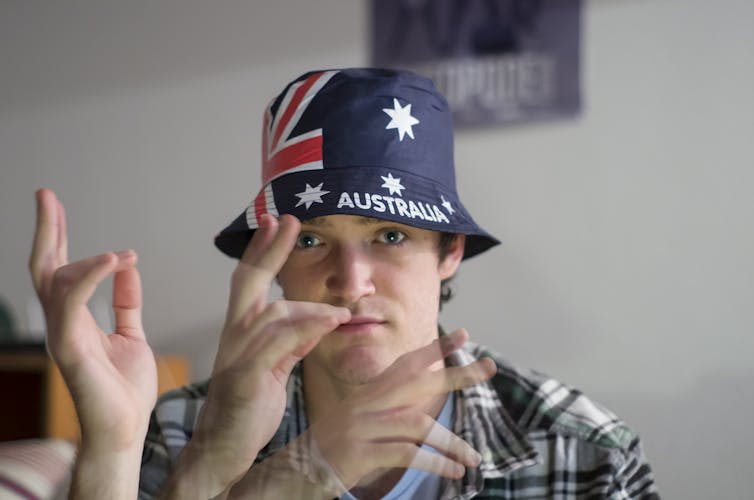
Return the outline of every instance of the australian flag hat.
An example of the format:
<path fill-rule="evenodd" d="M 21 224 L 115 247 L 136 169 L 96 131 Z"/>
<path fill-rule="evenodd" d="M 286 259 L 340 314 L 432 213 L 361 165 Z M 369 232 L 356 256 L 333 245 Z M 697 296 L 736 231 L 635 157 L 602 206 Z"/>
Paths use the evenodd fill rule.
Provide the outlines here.
<path fill-rule="evenodd" d="M 280 215 L 291 214 L 302 220 L 337 214 L 357 215 L 392 221 L 425 229 L 467 235 L 464 258 L 473 257 L 500 242 L 478 226 L 459 200 L 455 180 L 452 120 L 447 101 L 438 93 L 430 79 L 406 71 L 361 68 L 309 72 L 294 80 L 271 102 L 264 115 L 262 145 L 262 189 L 244 212 L 216 236 L 215 245 L 230 257 L 240 258 L 255 229 L 262 214 Z"/>

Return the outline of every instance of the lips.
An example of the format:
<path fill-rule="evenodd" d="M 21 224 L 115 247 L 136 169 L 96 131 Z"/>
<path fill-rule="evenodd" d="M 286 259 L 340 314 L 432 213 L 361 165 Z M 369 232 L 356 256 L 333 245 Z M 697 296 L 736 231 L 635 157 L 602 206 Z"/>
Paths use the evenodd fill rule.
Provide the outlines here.
<path fill-rule="evenodd" d="M 342 324 L 335 330 L 342 333 L 356 334 L 362 333 L 369 333 L 387 322 L 380 318 L 368 316 L 352 316 L 351 320 L 347 323 Z"/>

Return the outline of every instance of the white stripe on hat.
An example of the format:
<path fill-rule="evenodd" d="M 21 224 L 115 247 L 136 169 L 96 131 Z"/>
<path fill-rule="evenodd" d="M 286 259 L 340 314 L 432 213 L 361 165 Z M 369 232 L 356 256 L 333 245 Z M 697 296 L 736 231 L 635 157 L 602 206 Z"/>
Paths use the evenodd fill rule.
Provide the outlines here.
<path fill-rule="evenodd" d="M 298 123 L 301 116 L 308 107 L 308 103 L 328 82 L 339 71 L 326 71 L 320 76 L 307 92 L 289 120 L 280 136 L 280 139 L 274 150 L 270 149 L 268 155 L 271 157 L 284 146 L 287 146 L 285 138 L 289 136 L 293 129 Z M 273 124 L 271 130 L 276 130 L 279 122 L 288 106 L 296 90 L 300 87 L 303 81 L 291 86 L 280 105 Z M 270 134 L 269 140 L 272 142 L 274 134 Z"/>
<path fill-rule="evenodd" d="M 279 213 L 275 204 L 274 197 L 274 193 L 271 184 L 268 184 L 263 191 L 265 199 L 265 209 L 263 213 L 268 213 L 278 218 Z M 255 229 L 259 227 L 259 222 L 256 215 L 256 209 L 255 202 L 254 199 L 247 208 L 245 212 L 247 226 L 251 229 Z"/>

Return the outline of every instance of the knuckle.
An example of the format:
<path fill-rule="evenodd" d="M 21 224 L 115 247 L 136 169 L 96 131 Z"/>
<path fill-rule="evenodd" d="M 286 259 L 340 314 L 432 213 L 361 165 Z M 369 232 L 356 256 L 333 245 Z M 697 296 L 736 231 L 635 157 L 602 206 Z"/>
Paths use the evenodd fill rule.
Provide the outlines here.
<path fill-rule="evenodd" d="M 397 443 L 397 451 L 402 463 L 408 466 L 413 462 L 416 456 L 418 449 L 415 445 L 408 443 Z"/>
<path fill-rule="evenodd" d="M 417 412 L 409 411 L 405 411 L 407 412 L 402 412 L 399 416 L 400 421 L 408 428 L 417 431 L 421 431 L 425 430 L 427 422 L 426 421 L 423 414 Z"/>
<path fill-rule="evenodd" d="M 477 380 L 475 373 L 472 368 L 464 367 L 464 370 L 455 374 L 452 378 L 454 388 L 461 388 L 469 386 L 475 384 Z"/>
<path fill-rule="evenodd" d="M 399 366 L 401 371 L 407 374 L 416 372 L 419 364 L 416 359 L 416 356 L 412 356 L 413 352 L 406 352 L 399 356 L 394 364 L 395 366 Z"/>

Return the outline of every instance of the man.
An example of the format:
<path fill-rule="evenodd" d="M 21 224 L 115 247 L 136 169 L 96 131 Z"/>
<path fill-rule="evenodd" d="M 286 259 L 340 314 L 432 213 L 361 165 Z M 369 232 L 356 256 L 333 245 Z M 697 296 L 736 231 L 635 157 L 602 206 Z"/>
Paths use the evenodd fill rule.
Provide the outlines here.
<path fill-rule="evenodd" d="M 159 399 L 147 428 L 147 415 L 154 401 L 154 363 L 140 324 L 140 288 L 132 250 L 67 264 L 63 208 L 50 191 L 40 191 L 38 228 L 31 260 L 32 276 L 47 313 L 50 349 L 74 395 L 82 424 L 82 448 L 74 480 L 74 492 L 84 497 L 135 496 L 141 438 L 145 435 L 138 496 L 162 495 L 171 498 L 551 498 L 654 498 L 656 490 L 637 437 L 619 420 L 578 393 L 544 376 L 517 371 L 468 341 L 463 329 L 443 336 L 437 325 L 444 286 L 463 261 L 499 243 L 476 224 L 459 200 L 455 187 L 452 128 L 448 106 L 429 81 L 411 73 L 369 69 L 308 72 L 287 86 L 269 106 L 264 118 L 262 189 L 247 209 L 215 238 L 217 247 L 240 261 L 232 278 L 228 311 L 210 381 L 183 388 Z M 84 305 L 98 283 L 113 272 L 116 335 L 108 337 L 97 330 Z M 286 299 L 269 304 L 268 291 L 276 280 Z"/>

